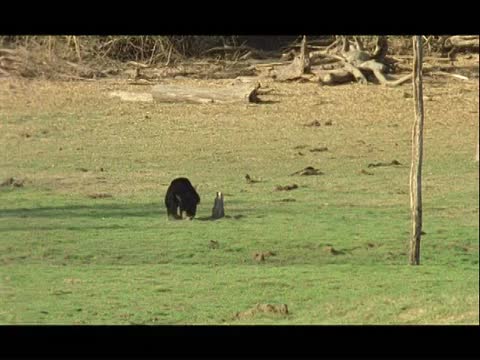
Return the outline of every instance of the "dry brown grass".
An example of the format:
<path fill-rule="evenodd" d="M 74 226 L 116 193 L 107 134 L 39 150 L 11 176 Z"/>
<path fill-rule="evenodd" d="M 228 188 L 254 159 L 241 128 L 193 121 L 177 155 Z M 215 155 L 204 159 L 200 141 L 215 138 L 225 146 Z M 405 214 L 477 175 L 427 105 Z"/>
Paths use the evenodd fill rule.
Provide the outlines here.
<path fill-rule="evenodd" d="M 171 174 L 142 164 L 155 163 L 161 164 L 163 157 L 170 156 L 175 162 L 178 143 L 195 132 L 196 140 L 189 145 L 192 155 L 198 158 L 199 177 L 211 171 L 206 168 L 216 161 L 225 161 L 257 178 L 270 163 L 283 163 L 293 171 L 306 166 L 318 167 L 322 172 L 341 171 L 347 163 L 357 168 L 358 172 L 372 162 L 397 160 L 408 169 L 410 153 L 410 134 L 413 111 L 412 99 L 403 96 L 412 89 L 407 85 L 398 88 L 352 85 L 333 87 L 320 87 L 315 84 L 271 83 L 274 92 L 262 97 L 274 103 L 257 105 L 211 106 L 122 102 L 108 97 L 109 91 L 149 91 L 121 80 L 107 80 L 92 82 L 56 82 L 11 78 L 0 80 L 0 105 L 2 140 L 7 149 L 7 165 L 2 167 L 2 175 L 14 176 L 16 166 L 22 164 L 25 158 L 56 158 L 75 159 L 71 170 L 63 164 L 52 163 L 50 169 L 41 169 L 25 174 L 39 184 L 53 182 L 56 188 L 70 191 L 74 188 L 83 188 L 88 192 L 108 192 L 112 179 L 112 166 L 102 160 L 120 153 L 138 169 L 130 175 L 136 191 L 149 188 L 147 179 L 156 178 L 166 182 Z M 478 81 L 461 81 L 445 77 L 433 79 L 426 77 L 424 94 L 432 100 L 426 102 L 426 129 L 425 152 L 427 168 L 430 154 L 434 151 L 437 157 L 448 156 L 455 152 L 471 152 L 473 160 L 478 122 Z M 299 155 L 295 147 L 302 144 L 310 146 L 328 145 L 329 152 Z M 230 80 L 205 81 L 181 79 L 170 81 L 181 84 L 200 83 L 215 87 L 229 84 Z M 88 144 L 103 144 L 106 138 L 115 141 L 99 153 L 89 154 Z M 331 121 L 333 126 L 306 129 L 304 124 L 314 120 Z M 107 182 L 98 182 L 99 170 L 103 166 L 110 174 Z M 131 184 L 122 182 L 116 184 L 118 191 L 133 191 Z M 321 162 L 324 157 L 328 159 L 343 159 L 343 165 L 338 162 Z M 82 173 L 72 168 L 84 167 L 93 171 Z M 435 180 L 454 186 L 449 178 Z M 367 177 L 375 183 L 375 176 Z M 52 172 L 54 166 L 61 167 Z M 426 188 L 430 180 L 426 177 Z"/>
<path fill-rule="evenodd" d="M 80 78 L 93 79 L 114 76 L 125 70 L 128 62 L 140 63 L 145 66 L 158 65 L 171 65 L 190 58 L 200 57 L 208 49 L 214 46 L 223 44 L 229 40 L 225 37 L 215 36 L 0 36 L 0 49 L 6 49 L 6 55 L 0 53 L 0 76 L 6 74 L 28 78 L 59 79 L 71 79 Z"/>
<path fill-rule="evenodd" d="M 251 75 L 251 71 L 244 69 L 232 69 L 232 64 L 209 64 L 208 69 L 200 69 L 191 66 L 183 67 L 182 64 L 189 63 L 196 59 L 201 59 L 205 62 L 210 61 L 228 60 L 236 66 L 241 66 L 240 56 L 246 54 L 248 50 L 238 50 L 226 51 L 224 46 L 231 48 L 239 45 L 237 36 L 143 36 L 0 36 L 0 76 L 10 75 L 31 78 L 58 79 L 93 79 L 116 76 L 132 69 L 128 69 L 128 62 L 140 67 L 165 66 L 161 73 L 167 77 L 173 73 L 198 74 L 203 71 L 209 78 L 228 77 L 229 73 L 235 72 L 239 75 Z M 389 55 L 410 55 L 412 51 L 411 36 L 389 36 Z M 445 52 L 443 45 L 445 37 L 428 35 L 424 54 L 438 56 L 438 53 Z M 366 50 L 371 51 L 375 48 L 376 36 L 361 36 Z M 319 41 L 335 41 L 331 35 L 321 37 L 311 37 L 312 42 Z M 208 50 L 220 49 L 214 53 Z M 262 53 L 261 58 L 265 57 L 267 53 Z M 276 55 L 280 56 L 281 48 Z"/>

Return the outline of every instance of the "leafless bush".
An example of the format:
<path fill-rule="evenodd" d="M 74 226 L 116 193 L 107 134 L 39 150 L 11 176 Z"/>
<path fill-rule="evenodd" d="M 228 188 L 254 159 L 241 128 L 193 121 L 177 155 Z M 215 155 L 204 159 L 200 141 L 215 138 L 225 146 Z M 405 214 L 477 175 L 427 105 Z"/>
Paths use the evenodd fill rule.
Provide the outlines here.
<path fill-rule="evenodd" d="M 149 36 L 0 36 L 0 47 L 17 48 L 23 48 L 36 54 L 43 53 L 51 59 L 57 57 L 65 60 L 78 62 L 99 60 L 108 61 L 135 61 L 150 64 L 174 62 L 189 57 L 197 57 L 210 47 L 223 44 L 229 38 L 217 36 Z"/>

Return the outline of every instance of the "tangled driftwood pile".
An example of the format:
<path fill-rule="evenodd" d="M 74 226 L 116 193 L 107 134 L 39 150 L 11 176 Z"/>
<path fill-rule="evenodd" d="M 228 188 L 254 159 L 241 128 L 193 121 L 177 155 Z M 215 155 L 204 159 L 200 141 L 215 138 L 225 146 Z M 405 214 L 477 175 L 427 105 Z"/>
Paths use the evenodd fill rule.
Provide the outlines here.
<path fill-rule="evenodd" d="M 387 36 L 370 37 L 348 36 L 326 37 L 308 43 L 305 35 L 300 43 L 294 45 L 282 55 L 252 49 L 247 46 L 213 48 L 207 54 L 224 53 L 225 60 L 208 58 L 201 61 L 189 61 L 174 65 L 144 64 L 132 61 L 103 64 L 94 61 L 90 63 L 79 61 L 75 63 L 57 56 L 29 51 L 24 48 L 8 49 L 0 48 L 0 77 L 16 76 L 27 77 L 41 76 L 48 79 L 94 81 L 99 78 L 114 77 L 126 79 L 129 85 L 154 85 L 148 92 L 136 93 L 117 91 L 108 94 L 126 101 L 144 101 L 198 103 L 206 104 L 215 103 L 253 103 L 262 102 L 259 96 L 275 90 L 265 86 L 271 81 L 312 81 L 324 85 L 335 85 L 351 82 L 357 82 L 362 84 L 375 83 L 394 87 L 412 79 L 411 72 L 410 55 L 390 55 Z M 465 73 L 457 74 L 458 69 L 455 65 L 455 54 L 462 50 L 478 50 L 479 36 L 424 36 L 424 46 L 443 52 L 441 57 L 434 58 L 438 65 L 429 64 L 424 67 L 424 73 L 431 75 L 449 76 L 463 81 L 470 80 L 470 74 Z M 158 83 L 162 79 L 173 78 L 180 79 L 186 77 L 209 79 L 235 79 L 232 83 L 222 87 L 218 84 L 202 86 L 178 83 Z M 478 77 L 478 70 L 473 72 L 473 77 Z M 394 39 L 390 39 L 390 45 L 394 46 Z M 271 59 L 276 56 L 275 62 Z"/>
<path fill-rule="evenodd" d="M 387 56 L 389 48 L 386 36 L 378 36 L 374 48 L 368 51 L 358 36 L 351 37 L 341 36 L 329 44 L 322 46 L 314 46 L 308 45 L 305 36 L 299 47 L 299 51 L 292 50 L 284 54 L 283 58 L 290 58 L 290 62 L 279 62 L 267 64 L 263 63 L 256 65 L 257 72 L 263 71 L 267 77 L 271 77 L 278 81 L 287 81 L 298 80 L 318 82 L 323 85 L 335 85 L 355 81 L 363 84 L 372 83 L 377 83 L 387 86 L 396 86 L 411 80 L 411 73 L 398 78 L 391 76 L 402 67 L 397 57 Z M 445 59 L 437 59 L 449 61 L 453 59 L 455 54 L 461 50 L 478 50 L 479 36 L 447 36 L 437 40 L 445 53 Z M 433 37 L 425 37 L 425 45 L 430 45 Z M 425 71 L 434 71 L 434 68 L 426 68 Z M 465 76 L 460 79 L 466 80 Z"/>
<path fill-rule="evenodd" d="M 317 81 L 325 85 L 334 85 L 354 81 L 364 84 L 371 82 L 377 82 L 389 86 L 395 86 L 412 79 L 410 74 L 399 79 L 390 79 L 388 73 L 392 72 L 393 61 L 387 57 L 388 43 L 384 36 L 379 36 L 374 51 L 370 53 L 366 51 L 359 37 L 354 37 L 352 41 L 347 37 L 341 37 L 324 49 L 310 52 L 307 46 L 306 37 L 303 37 L 299 53 L 294 55 L 292 62 L 285 66 L 277 66 L 271 69 L 270 75 L 278 81 L 295 80 L 301 79 L 311 81 Z"/>

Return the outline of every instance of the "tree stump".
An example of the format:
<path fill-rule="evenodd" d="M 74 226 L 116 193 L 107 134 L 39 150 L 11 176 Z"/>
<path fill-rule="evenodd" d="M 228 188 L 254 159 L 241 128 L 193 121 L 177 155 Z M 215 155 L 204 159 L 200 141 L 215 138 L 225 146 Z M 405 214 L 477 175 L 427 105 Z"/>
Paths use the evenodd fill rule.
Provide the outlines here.
<path fill-rule="evenodd" d="M 224 197 L 222 193 L 223 192 L 217 192 L 215 197 L 214 204 L 212 211 L 212 217 L 213 219 L 217 219 L 221 218 L 225 216 L 224 209 Z"/>
<path fill-rule="evenodd" d="M 306 36 L 303 37 L 299 54 L 295 56 L 291 64 L 277 69 L 276 69 L 274 73 L 276 81 L 281 81 L 294 80 L 302 77 L 306 73 L 310 73 L 310 60 L 307 45 Z"/>

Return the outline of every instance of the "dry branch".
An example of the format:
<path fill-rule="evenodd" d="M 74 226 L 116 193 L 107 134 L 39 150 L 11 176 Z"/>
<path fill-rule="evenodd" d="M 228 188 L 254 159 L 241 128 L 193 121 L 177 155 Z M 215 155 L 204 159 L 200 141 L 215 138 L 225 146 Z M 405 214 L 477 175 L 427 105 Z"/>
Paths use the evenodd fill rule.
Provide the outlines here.
<path fill-rule="evenodd" d="M 366 78 L 363 74 L 361 70 L 352 64 L 348 63 L 345 63 L 344 65 L 344 69 L 352 74 L 356 81 L 362 84 L 367 84 L 368 82 Z"/>
<path fill-rule="evenodd" d="M 283 61 L 281 62 L 262 63 L 259 63 L 254 65 L 255 69 L 260 68 L 266 67 L 281 66 L 287 65 L 290 63 L 286 62 Z"/>
<path fill-rule="evenodd" d="M 300 53 L 295 57 L 290 65 L 274 70 L 277 81 L 297 79 L 317 80 L 321 83 L 327 85 L 331 85 L 349 82 L 355 80 L 363 84 L 367 84 L 372 76 L 367 76 L 373 74 L 382 85 L 389 86 L 397 86 L 411 79 L 411 74 L 395 80 L 390 80 L 384 75 L 387 69 L 387 63 L 392 63 L 392 59 L 385 59 L 388 49 L 388 43 L 385 36 L 378 36 L 376 47 L 372 55 L 363 50 L 364 46 L 360 38 L 355 37 L 353 42 L 354 46 L 350 46 L 350 42 L 346 36 L 342 36 L 337 39 L 332 46 L 337 44 L 342 40 L 342 46 L 339 54 L 330 54 L 326 50 L 314 51 L 308 54 L 305 36 L 303 39 Z M 327 65 L 319 69 L 320 65 L 325 65 L 332 64 L 328 66 L 331 70 L 339 65 L 340 67 L 331 71 L 327 71 Z M 314 70 L 310 67 L 313 62 L 317 65 Z M 307 76 L 310 71 L 315 76 Z"/>
<path fill-rule="evenodd" d="M 469 78 L 465 76 L 460 75 L 442 71 L 431 71 L 430 74 L 434 75 L 438 75 L 447 76 L 462 80 L 466 81 L 470 79 Z"/>
<path fill-rule="evenodd" d="M 372 61 L 367 61 L 362 64 L 359 68 L 363 70 L 371 70 L 379 82 L 383 85 L 392 87 L 400 85 L 412 79 L 412 74 L 409 74 L 399 79 L 395 80 L 388 80 L 383 73 L 384 65 L 375 61 L 371 60 Z"/>
<path fill-rule="evenodd" d="M 317 53 L 317 56 L 321 56 L 337 60 L 342 64 L 342 68 L 338 69 L 334 72 L 326 74 L 319 74 L 319 79 L 322 84 L 331 85 L 343 83 L 355 80 L 363 84 L 368 84 L 368 79 L 365 74 L 373 74 L 380 84 L 391 87 L 400 85 L 410 80 L 413 75 L 407 75 L 399 79 L 393 80 L 389 80 L 384 74 L 387 67 L 384 63 L 387 46 L 386 39 L 379 37 L 376 50 L 372 56 L 364 51 L 352 49 L 344 51 L 349 48 L 348 41 L 344 38 L 342 56 L 330 54 L 321 54 Z M 358 42 L 357 47 L 363 48 L 363 44 Z"/>
<path fill-rule="evenodd" d="M 0 74 L 2 74 L 4 76 L 10 76 L 10 72 L 9 74 L 5 69 L 4 71 L 1 67 L 0 69 Z"/>
<path fill-rule="evenodd" d="M 0 54 L 16 55 L 17 51 L 13 49 L 0 48 Z"/>

